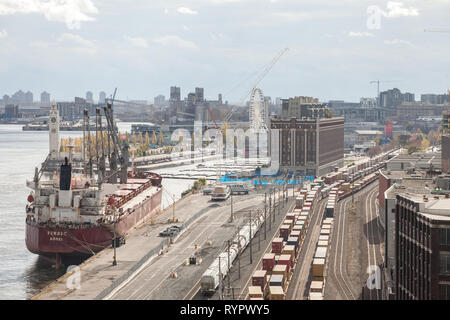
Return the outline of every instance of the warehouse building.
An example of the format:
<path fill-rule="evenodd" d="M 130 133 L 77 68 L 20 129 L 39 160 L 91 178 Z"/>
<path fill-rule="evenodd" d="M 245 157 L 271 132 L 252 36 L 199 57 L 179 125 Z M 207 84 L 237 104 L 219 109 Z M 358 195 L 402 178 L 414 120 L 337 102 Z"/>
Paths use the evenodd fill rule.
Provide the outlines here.
<path fill-rule="evenodd" d="M 281 119 L 271 118 L 271 132 L 278 131 L 278 141 L 271 142 L 279 145 L 279 151 L 277 155 L 272 155 L 272 157 L 277 156 L 280 165 L 280 169 L 293 172 L 299 175 L 320 176 L 332 171 L 335 167 L 339 167 L 343 165 L 344 152 L 344 117 L 332 117 L 332 113 L 325 104 L 320 104 L 317 99 L 306 97 L 298 97 L 284 100 L 283 101 Z"/>

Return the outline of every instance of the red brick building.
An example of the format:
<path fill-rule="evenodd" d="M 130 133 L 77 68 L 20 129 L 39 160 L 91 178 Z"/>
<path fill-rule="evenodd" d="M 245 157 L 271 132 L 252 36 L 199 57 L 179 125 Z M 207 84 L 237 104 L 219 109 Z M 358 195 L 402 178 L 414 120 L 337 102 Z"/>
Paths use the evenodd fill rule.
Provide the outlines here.
<path fill-rule="evenodd" d="M 433 299 L 450 300 L 450 198 L 446 198 L 429 195 L 424 197 L 413 194 L 402 194 L 396 196 L 397 200 L 395 229 L 396 233 L 396 300 L 426 300 Z"/>
<path fill-rule="evenodd" d="M 326 118 L 318 118 L 314 119 L 301 119 L 297 118 L 285 119 L 271 119 L 271 130 L 279 130 L 279 161 L 281 170 L 286 170 L 295 172 L 300 175 L 305 175 L 320 176 L 332 171 L 334 167 L 343 165 L 344 151 L 344 117 Z"/>

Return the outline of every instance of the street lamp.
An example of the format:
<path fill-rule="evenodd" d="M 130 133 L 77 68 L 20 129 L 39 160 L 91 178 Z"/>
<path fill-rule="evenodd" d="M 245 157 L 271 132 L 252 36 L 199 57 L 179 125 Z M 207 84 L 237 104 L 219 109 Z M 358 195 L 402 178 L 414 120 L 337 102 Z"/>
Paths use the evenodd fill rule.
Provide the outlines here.
<path fill-rule="evenodd" d="M 116 211 L 115 207 L 113 207 L 114 221 L 114 226 L 113 230 L 114 234 L 113 243 L 114 252 L 112 265 L 115 266 L 117 265 L 116 254 Z"/>

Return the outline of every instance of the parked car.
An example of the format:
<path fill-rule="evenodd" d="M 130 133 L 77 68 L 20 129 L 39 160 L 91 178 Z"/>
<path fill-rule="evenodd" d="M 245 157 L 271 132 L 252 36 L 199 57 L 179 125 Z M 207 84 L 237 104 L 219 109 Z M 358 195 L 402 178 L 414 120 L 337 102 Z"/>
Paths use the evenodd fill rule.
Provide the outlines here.
<path fill-rule="evenodd" d="M 169 227 L 163 231 L 162 230 L 159 234 L 159 236 L 164 237 L 173 237 L 177 235 L 181 230 L 181 227 L 175 226 L 176 225 Z"/>
<path fill-rule="evenodd" d="M 205 186 L 202 190 L 204 195 L 209 195 L 213 192 L 214 188 L 212 185 L 207 185 L 209 186 Z"/>

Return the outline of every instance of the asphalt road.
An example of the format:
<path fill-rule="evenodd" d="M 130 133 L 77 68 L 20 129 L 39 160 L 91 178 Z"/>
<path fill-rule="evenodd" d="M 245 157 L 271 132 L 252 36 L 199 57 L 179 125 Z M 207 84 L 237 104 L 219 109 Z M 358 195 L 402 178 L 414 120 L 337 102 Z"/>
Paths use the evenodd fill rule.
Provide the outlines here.
<path fill-rule="evenodd" d="M 134 300 L 159 299 L 183 299 L 199 279 L 209 265 L 208 261 L 212 261 L 224 246 L 225 242 L 233 236 L 238 227 L 248 216 L 247 211 L 263 204 L 264 195 L 258 194 L 253 194 L 249 196 L 233 196 L 233 205 L 235 214 L 233 223 L 229 223 L 230 213 L 230 200 L 218 204 L 219 206 L 210 210 L 190 225 L 175 243 L 163 254 L 159 256 L 143 270 L 111 297 L 113 299 L 130 299 Z M 195 253 L 203 258 L 203 262 L 196 266 L 183 266 L 184 261 Z M 174 279 L 169 277 L 170 272 L 175 272 L 178 277 Z M 188 206 L 177 210 L 189 210 Z M 210 245 L 205 242 L 212 241 Z M 194 249 L 196 244 L 199 249 Z"/>

